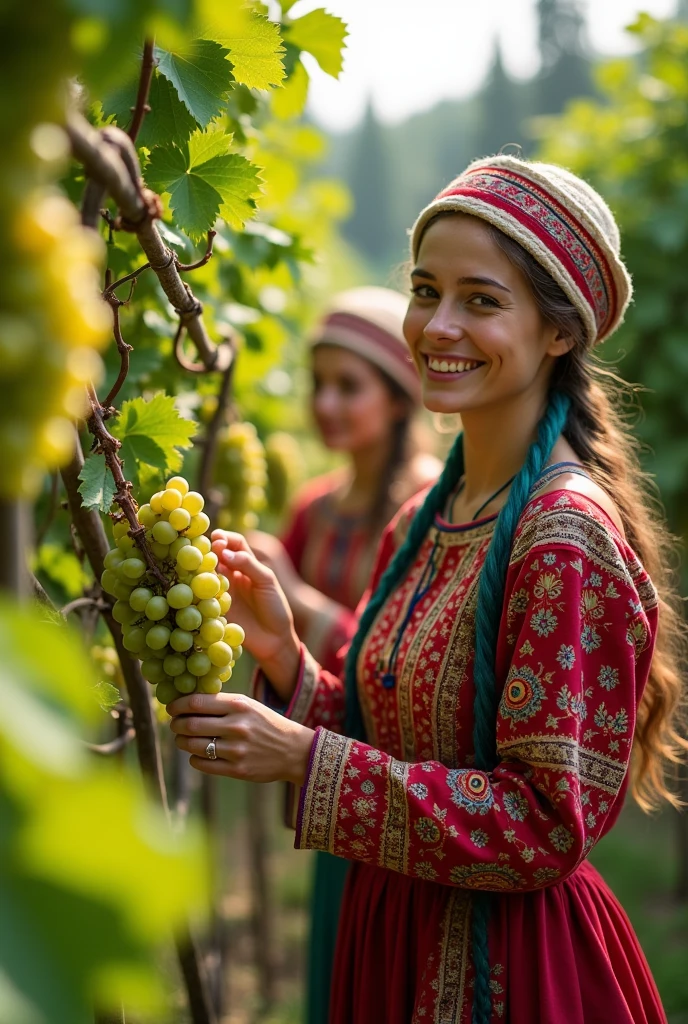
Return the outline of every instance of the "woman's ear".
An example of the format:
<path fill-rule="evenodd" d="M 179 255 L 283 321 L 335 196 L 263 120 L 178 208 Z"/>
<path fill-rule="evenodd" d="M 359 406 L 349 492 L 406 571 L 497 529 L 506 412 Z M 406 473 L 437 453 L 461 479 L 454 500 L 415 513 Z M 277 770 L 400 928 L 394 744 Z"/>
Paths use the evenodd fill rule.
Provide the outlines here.
<path fill-rule="evenodd" d="M 555 337 L 550 343 L 546 353 L 554 357 L 559 357 L 564 355 L 572 349 L 575 343 L 574 338 L 559 331 L 558 331 Z"/>

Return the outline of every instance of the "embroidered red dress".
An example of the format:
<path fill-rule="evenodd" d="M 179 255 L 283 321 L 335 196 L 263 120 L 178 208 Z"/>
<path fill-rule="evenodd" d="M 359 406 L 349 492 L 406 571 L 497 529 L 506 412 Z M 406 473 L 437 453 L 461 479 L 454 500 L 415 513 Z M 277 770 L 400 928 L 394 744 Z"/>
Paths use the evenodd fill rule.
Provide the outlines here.
<path fill-rule="evenodd" d="M 586 857 L 596 841 L 612 827 L 622 805 L 637 708 L 649 669 L 657 618 L 656 593 L 646 573 L 603 510 L 578 493 L 559 490 L 531 500 L 521 517 L 511 556 L 496 661 L 502 691 L 497 722 L 498 766 L 490 774 L 472 768 L 474 615 L 479 574 L 494 525 L 494 517 L 456 528 L 438 517 L 408 574 L 379 613 L 358 659 L 359 689 L 369 743 L 341 736 L 344 704 L 342 681 L 321 669 L 304 650 L 299 685 L 286 714 L 317 729 L 301 801 L 296 847 L 329 851 L 353 861 L 340 925 L 330 1017 L 332 1024 L 470 1024 L 473 974 L 470 946 L 471 889 L 493 893 L 489 935 L 493 1021 L 520 1024 L 655 1024 L 666 1021 L 649 969 L 623 910 Z M 434 549 L 435 576 L 398 643 L 395 688 L 385 689 L 380 683 L 413 593 Z M 408 503 L 384 537 L 375 575 L 378 579 L 403 536 L 413 503 Z"/>

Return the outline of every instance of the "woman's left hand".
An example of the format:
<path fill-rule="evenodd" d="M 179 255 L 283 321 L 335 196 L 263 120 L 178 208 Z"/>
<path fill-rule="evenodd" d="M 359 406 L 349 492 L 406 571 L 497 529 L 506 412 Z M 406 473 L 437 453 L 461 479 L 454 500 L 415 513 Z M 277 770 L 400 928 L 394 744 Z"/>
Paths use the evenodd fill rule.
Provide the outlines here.
<path fill-rule="evenodd" d="M 250 697 L 235 693 L 203 694 L 196 693 L 176 699 L 166 708 L 173 719 L 170 724 L 177 746 L 191 754 L 190 763 L 193 767 L 208 774 L 223 775 L 247 781 L 260 782 L 289 781 L 301 786 L 305 780 L 314 731 L 286 718 Z M 210 759 L 206 753 L 207 746 L 214 738 L 216 746 L 216 759 Z"/>

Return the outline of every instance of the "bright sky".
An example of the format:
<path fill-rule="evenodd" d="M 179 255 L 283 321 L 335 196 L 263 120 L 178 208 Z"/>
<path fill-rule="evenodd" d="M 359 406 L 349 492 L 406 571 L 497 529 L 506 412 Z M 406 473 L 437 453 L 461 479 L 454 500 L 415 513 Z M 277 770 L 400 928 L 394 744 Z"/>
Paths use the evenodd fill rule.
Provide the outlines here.
<path fill-rule="evenodd" d="M 330 130 L 346 130 L 359 120 L 370 96 L 378 117 L 387 122 L 396 122 L 415 112 L 428 108 L 442 99 L 465 96 L 479 86 L 490 63 L 495 38 L 499 37 L 507 70 L 515 77 L 529 77 L 537 68 L 535 0 L 298 0 L 290 12 L 294 18 L 322 5 L 347 22 L 350 31 L 343 72 L 337 81 L 322 73 L 313 60 L 307 63 L 313 74 L 308 107 L 316 120 Z M 593 49 L 602 54 L 631 52 L 633 46 L 624 29 L 642 9 L 660 18 L 674 14 L 677 0 L 581 0 Z"/>

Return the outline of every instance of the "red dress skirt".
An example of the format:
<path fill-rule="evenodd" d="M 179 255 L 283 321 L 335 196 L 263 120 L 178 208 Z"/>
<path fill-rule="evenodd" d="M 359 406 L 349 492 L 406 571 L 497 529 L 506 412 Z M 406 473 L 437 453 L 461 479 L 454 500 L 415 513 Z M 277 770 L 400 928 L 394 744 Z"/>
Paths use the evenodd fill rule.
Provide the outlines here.
<path fill-rule="evenodd" d="M 566 881 L 530 893 L 494 894 L 490 930 L 490 961 L 493 966 L 493 1022 L 513 1024 L 666 1024 L 666 1017 L 647 963 L 626 914 L 595 868 L 586 860 Z M 330 1018 L 331 1024 L 425 1024 L 428 1019 L 422 1004 L 426 976 L 441 955 L 436 937 L 445 934 L 449 900 L 470 901 L 466 894 L 432 882 L 401 876 L 385 869 L 355 863 L 348 878 L 336 955 Z M 460 1020 L 469 1024 L 471 1000 L 467 998 Z M 472 967 L 468 962 L 463 986 L 470 990 Z M 470 937 L 468 905 L 464 931 Z M 444 1018 L 454 1024 L 455 1016 Z"/>

